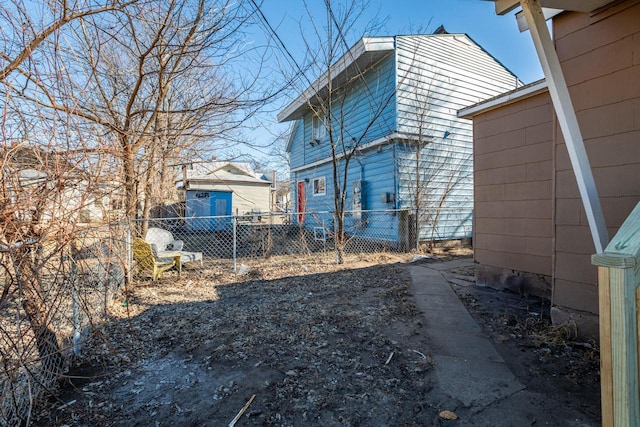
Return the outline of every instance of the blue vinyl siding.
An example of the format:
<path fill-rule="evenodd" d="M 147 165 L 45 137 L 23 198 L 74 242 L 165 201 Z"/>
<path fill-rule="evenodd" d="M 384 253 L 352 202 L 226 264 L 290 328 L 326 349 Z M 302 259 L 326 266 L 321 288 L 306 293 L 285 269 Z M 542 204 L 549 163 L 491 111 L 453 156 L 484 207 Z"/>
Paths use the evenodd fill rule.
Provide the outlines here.
<path fill-rule="evenodd" d="M 387 193 L 396 194 L 396 187 L 394 153 L 394 146 L 389 144 L 365 151 L 350 161 L 346 192 L 346 205 L 345 209 L 348 213 L 345 218 L 345 224 L 346 228 L 359 236 L 387 240 L 395 242 L 398 238 L 397 216 L 390 214 L 386 214 L 386 220 L 382 220 L 380 214 L 372 215 L 369 222 L 365 211 L 374 210 L 387 210 L 395 208 L 395 203 L 383 203 L 382 195 Z M 306 207 L 306 212 L 334 212 L 334 188 L 332 168 L 332 163 L 326 163 L 322 165 L 292 174 L 292 179 L 296 182 L 305 181 Z M 366 223 L 356 221 L 351 214 L 353 207 L 353 194 L 356 181 L 361 182 L 363 219 Z M 332 227 L 332 220 L 331 215 L 306 215 L 305 220 L 305 226 L 309 228 L 322 225 Z M 313 194 L 312 181 L 323 176 L 326 180 L 326 194 L 319 196 Z M 293 191 L 292 200 L 297 200 L 297 186 L 292 186 Z M 345 162 L 340 162 L 342 169 Z M 341 169 L 340 178 L 344 176 Z"/>
<path fill-rule="evenodd" d="M 305 142 L 303 121 L 299 120 L 294 123 L 291 130 L 292 134 L 291 139 L 292 142 L 289 148 L 290 164 L 291 168 L 294 168 L 302 166 L 305 164 Z"/>
<path fill-rule="evenodd" d="M 447 138 L 438 138 L 422 148 L 420 158 L 416 164 L 416 144 L 399 144 L 397 149 L 398 183 L 399 190 L 398 203 L 400 208 L 414 208 L 418 188 L 421 195 L 419 206 L 420 210 L 420 240 L 440 240 L 472 237 L 473 199 L 473 169 L 471 153 L 472 148 L 469 142 L 454 139 L 450 134 Z"/>
<path fill-rule="evenodd" d="M 389 54 L 369 70 L 344 92 L 337 91 L 332 110 L 334 139 L 339 146 L 343 140 L 348 147 L 354 138 L 358 141 L 360 145 L 383 137 L 394 131 L 396 127 L 395 112 L 395 63 L 393 54 Z M 293 169 L 331 157 L 331 148 L 328 134 L 317 143 L 312 140 L 312 123 L 313 113 L 309 111 L 293 127 L 293 137 L 289 148 L 291 167 Z"/>
<path fill-rule="evenodd" d="M 342 141 L 348 148 L 356 140 L 362 145 L 375 141 L 379 144 L 362 149 L 349 165 L 346 212 L 352 209 L 353 182 L 362 181 L 363 210 L 377 210 L 414 208 L 418 168 L 422 183 L 426 183 L 421 202 L 419 235 L 422 240 L 440 240 L 471 237 L 473 209 L 472 122 L 456 117 L 459 109 L 514 88 L 519 82 L 516 77 L 465 34 L 440 34 L 436 35 L 401 36 L 394 37 L 394 49 L 366 71 L 363 78 L 355 79 L 333 99 L 334 135 L 341 155 Z M 333 180 L 330 145 L 327 136 L 319 141 L 312 140 L 312 111 L 307 111 L 294 127 L 289 147 L 293 182 L 308 179 L 306 211 L 333 211 Z M 398 216 L 390 213 L 386 221 L 369 222 L 359 230 L 360 235 L 383 235 L 398 241 Z M 313 177 L 324 176 L 326 180 L 326 195 L 312 196 Z M 417 142 L 427 143 L 421 151 L 420 159 L 416 160 Z M 306 226 L 312 227 L 317 218 L 305 218 Z M 392 204 L 382 199 L 385 193 L 391 193 Z M 356 225 L 352 218 L 347 217 L 346 226 Z M 383 140 L 397 134 L 401 140 Z M 374 121 L 375 111 L 383 112 Z M 294 194 L 298 187 L 292 186 Z"/>

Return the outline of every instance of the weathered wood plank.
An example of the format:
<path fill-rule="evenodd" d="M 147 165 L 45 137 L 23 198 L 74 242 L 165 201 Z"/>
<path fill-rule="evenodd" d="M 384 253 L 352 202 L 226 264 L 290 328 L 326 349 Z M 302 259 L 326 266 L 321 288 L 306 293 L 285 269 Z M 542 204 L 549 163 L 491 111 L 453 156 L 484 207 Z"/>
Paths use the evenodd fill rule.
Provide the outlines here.
<path fill-rule="evenodd" d="M 636 315 L 636 279 L 633 269 L 610 268 L 609 272 L 611 315 L 611 344 L 612 362 L 614 426 L 626 426 L 637 425 L 639 415 L 638 404 L 638 373 Z"/>
<path fill-rule="evenodd" d="M 613 381 L 611 343 L 611 315 L 610 294 L 609 267 L 599 267 L 598 272 L 599 308 L 600 348 L 601 397 L 602 427 L 613 427 Z"/>

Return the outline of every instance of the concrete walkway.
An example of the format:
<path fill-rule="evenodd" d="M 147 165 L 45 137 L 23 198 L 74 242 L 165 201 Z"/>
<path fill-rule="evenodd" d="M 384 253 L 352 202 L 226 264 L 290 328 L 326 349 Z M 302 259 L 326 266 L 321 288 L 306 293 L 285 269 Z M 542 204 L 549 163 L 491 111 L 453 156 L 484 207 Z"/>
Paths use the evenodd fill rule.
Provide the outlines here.
<path fill-rule="evenodd" d="M 558 402 L 552 402 L 542 394 L 528 391 L 511 371 L 490 340 L 462 303 L 442 273 L 455 268 L 472 264 L 471 260 L 464 259 L 445 262 L 412 264 L 409 268 L 412 279 L 412 289 L 418 308 L 424 313 L 426 333 L 432 346 L 431 350 L 437 384 L 434 397 L 439 408 L 455 411 L 461 418 L 455 422 L 455 426 L 512 426 L 551 425 L 544 414 L 558 409 Z M 575 426 L 588 426 L 593 424 L 585 421 L 581 414 L 576 412 L 562 425 Z M 450 425 L 441 419 L 441 425 Z M 551 416 L 548 420 L 557 419 Z"/>

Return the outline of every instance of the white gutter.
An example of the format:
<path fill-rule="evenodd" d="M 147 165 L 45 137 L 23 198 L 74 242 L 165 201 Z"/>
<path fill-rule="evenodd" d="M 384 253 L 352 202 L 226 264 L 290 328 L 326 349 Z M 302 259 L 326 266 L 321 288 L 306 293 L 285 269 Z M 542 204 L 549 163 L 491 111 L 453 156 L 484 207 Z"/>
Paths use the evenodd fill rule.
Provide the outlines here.
<path fill-rule="evenodd" d="M 359 151 L 366 150 L 374 147 L 380 145 L 394 141 L 408 141 L 417 140 L 414 136 L 407 134 L 403 134 L 395 132 L 387 136 L 377 139 L 368 143 L 357 146 L 355 150 Z M 292 168 L 290 172 L 297 172 L 313 168 L 328 163 L 332 161 L 332 157 L 326 157 L 326 158 L 310 163 L 304 165 L 296 168 Z M 344 153 L 342 153 L 337 156 L 338 161 L 339 160 L 345 157 Z"/>
<path fill-rule="evenodd" d="M 457 115 L 459 118 L 470 119 L 479 114 L 487 112 L 492 110 L 538 94 L 548 91 L 547 83 L 544 79 L 534 83 L 489 99 L 462 109 L 458 111 Z"/>

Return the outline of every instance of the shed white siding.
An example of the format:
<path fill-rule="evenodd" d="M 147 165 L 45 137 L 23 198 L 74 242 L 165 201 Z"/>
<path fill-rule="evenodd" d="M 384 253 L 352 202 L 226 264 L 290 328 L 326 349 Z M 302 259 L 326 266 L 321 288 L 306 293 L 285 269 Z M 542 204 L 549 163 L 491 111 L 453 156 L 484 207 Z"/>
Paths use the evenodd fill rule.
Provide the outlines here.
<path fill-rule="evenodd" d="M 230 183 L 191 183 L 190 190 L 219 191 L 232 192 L 232 214 L 246 214 L 252 212 L 270 212 L 270 186 L 261 184 L 241 183 L 236 184 Z"/>

